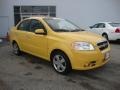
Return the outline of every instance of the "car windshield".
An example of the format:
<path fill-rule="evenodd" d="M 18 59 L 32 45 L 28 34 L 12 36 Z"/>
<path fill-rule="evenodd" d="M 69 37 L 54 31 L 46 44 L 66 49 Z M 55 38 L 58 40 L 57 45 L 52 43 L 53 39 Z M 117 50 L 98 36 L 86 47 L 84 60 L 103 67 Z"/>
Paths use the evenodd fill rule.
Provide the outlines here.
<path fill-rule="evenodd" d="M 56 32 L 73 32 L 84 31 L 81 29 L 77 26 L 69 21 L 64 19 L 52 18 L 44 18 L 44 19 L 51 28 Z"/>
<path fill-rule="evenodd" d="M 120 23 L 108 23 L 113 27 L 120 27 Z"/>

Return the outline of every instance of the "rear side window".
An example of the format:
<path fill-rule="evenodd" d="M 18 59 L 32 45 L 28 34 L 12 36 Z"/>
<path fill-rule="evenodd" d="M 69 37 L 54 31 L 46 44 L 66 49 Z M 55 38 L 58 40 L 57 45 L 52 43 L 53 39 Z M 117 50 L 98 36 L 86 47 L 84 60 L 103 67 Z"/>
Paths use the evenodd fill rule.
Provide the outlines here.
<path fill-rule="evenodd" d="M 19 30 L 26 31 L 30 31 L 30 20 L 24 20 L 24 21 L 20 23 L 17 29 Z"/>
<path fill-rule="evenodd" d="M 120 27 L 120 23 L 108 23 L 113 27 Z"/>
<path fill-rule="evenodd" d="M 31 32 L 35 32 L 36 29 L 44 29 L 44 26 L 43 25 L 40 21 L 33 19 L 32 18 L 30 26 L 30 30 Z"/>

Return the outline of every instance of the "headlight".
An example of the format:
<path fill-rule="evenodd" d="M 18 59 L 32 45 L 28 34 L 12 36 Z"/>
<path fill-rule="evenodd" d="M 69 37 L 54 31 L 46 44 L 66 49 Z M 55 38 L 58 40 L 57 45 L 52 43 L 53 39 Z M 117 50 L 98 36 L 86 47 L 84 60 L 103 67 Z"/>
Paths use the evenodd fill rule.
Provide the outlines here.
<path fill-rule="evenodd" d="M 92 44 L 85 42 L 74 42 L 72 45 L 75 50 L 94 50 L 94 48 Z"/>

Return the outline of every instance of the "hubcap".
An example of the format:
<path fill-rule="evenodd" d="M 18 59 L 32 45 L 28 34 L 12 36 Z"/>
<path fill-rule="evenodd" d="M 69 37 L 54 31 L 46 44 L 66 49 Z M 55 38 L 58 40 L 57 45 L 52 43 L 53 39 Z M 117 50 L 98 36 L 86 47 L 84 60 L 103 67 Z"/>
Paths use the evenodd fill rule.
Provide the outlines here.
<path fill-rule="evenodd" d="M 13 47 L 13 51 L 16 55 L 17 54 L 19 49 L 17 44 L 14 44 Z"/>
<path fill-rule="evenodd" d="M 66 63 L 64 57 L 60 55 L 55 55 L 53 58 L 53 65 L 55 69 L 59 72 L 64 72 L 66 68 Z"/>

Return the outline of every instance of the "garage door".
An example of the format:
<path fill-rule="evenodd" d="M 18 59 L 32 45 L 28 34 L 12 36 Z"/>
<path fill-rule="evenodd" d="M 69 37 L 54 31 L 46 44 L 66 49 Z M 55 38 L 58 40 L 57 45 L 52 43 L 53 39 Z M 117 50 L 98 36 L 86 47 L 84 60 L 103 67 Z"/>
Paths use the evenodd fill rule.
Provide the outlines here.
<path fill-rule="evenodd" d="M 5 37 L 8 31 L 8 17 L 0 16 L 0 38 L 1 38 Z"/>

